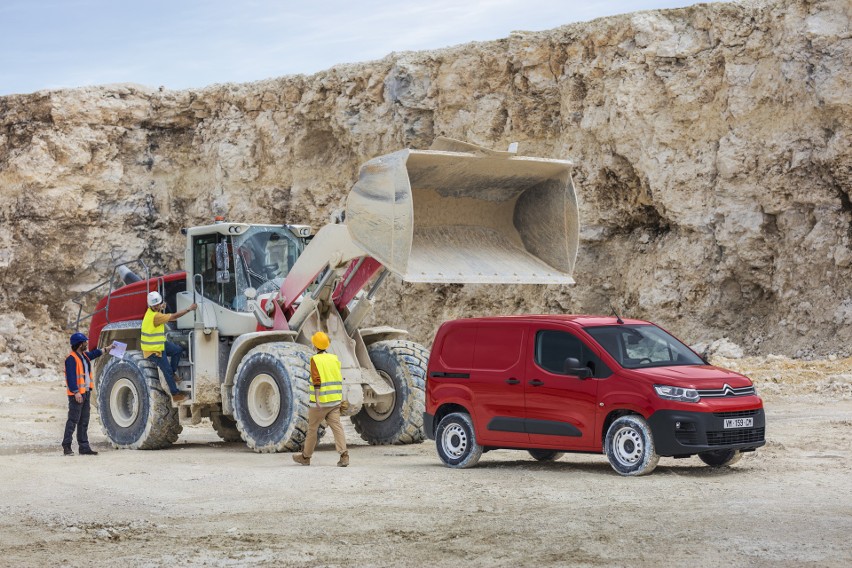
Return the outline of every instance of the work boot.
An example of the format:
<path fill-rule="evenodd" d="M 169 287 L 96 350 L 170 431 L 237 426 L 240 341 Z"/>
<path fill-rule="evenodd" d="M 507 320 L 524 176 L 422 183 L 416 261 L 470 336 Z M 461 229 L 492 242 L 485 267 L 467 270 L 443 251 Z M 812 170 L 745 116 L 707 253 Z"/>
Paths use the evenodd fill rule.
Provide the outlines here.
<path fill-rule="evenodd" d="M 187 399 L 187 395 L 181 392 L 174 394 L 172 394 L 172 401 L 175 403 L 180 403 L 186 400 Z"/>
<path fill-rule="evenodd" d="M 302 453 L 297 453 L 299 454 L 293 454 L 292 458 L 295 462 L 305 466 L 309 466 L 310 464 L 310 458 L 306 458 Z"/>
<path fill-rule="evenodd" d="M 79 454 L 82 455 L 98 455 L 99 452 L 98 452 L 94 450 L 89 447 L 90 448 L 82 448 L 79 450 Z"/>
<path fill-rule="evenodd" d="M 340 458 L 336 465 L 339 467 L 347 467 L 349 464 L 349 456 L 348 451 L 344 451 L 344 452 L 340 454 Z"/>
<path fill-rule="evenodd" d="M 73 456 L 74 454 L 73 450 L 69 447 L 63 447 L 63 455 L 66 456 Z"/>

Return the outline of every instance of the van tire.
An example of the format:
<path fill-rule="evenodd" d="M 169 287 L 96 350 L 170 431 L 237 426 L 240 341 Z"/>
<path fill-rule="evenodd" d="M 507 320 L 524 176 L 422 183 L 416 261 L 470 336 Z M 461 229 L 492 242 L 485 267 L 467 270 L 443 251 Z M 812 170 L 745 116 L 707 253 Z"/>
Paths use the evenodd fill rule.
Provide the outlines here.
<path fill-rule="evenodd" d="M 651 473 L 658 464 L 659 456 L 656 452 L 651 429 L 645 419 L 638 415 L 627 415 L 617 418 L 608 428 L 605 438 L 604 450 L 613 469 L 621 475 L 630 476 L 639 476 Z"/>
<path fill-rule="evenodd" d="M 738 450 L 730 449 L 726 450 L 717 450 L 698 453 L 698 456 L 705 464 L 711 467 L 721 467 L 734 465 L 736 463 L 741 459 L 743 453 Z"/>
<path fill-rule="evenodd" d="M 376 369 L 383 378 L 393 384 L 395 395 L 392 407 L 385 414 L 379 414 L 373 409 L 365 407 L 357 414 L 350 417 L 353 425 L 362 438 L 372 445 L 408 444 L 422 442 L 424 438 L 423 415 L 425 408 L 425 381 L 428 356 L 428 350 L 416 343 L 402 340 L 378 341 L 368 346 L 368 354 Z"/>
<path fill-rule="evenodd" d="M 564 456 L 564 452 L 560 452 L 552 450 L 540 449 L 531 449 L 527 452 L 536 460 L 541 462 L 545 462 L 556 461 Z"/>
<path fill-rule="evenodd" d="M 439 423 L 435 437 L 438 455 L 442 462 L 450 468 L 470 468 L 477 464 L 482 455 L 484 448 L 477 443 L 474 428 L 470 416 L 465 413 L 457 412 L 445 416 Z"/>
<path fill-rule="evenodd" d="M 171 396 L 161 388 L 158 365 L 143 357 L 140 351 L 128 351 L 122 359 L 111 357 L 105 366 L 97 384 L 97 405 L 103 431 L 114 448 L 151 450 L 166 448 L 176 442 L 182 429 L 178 416 L 178 409 L 172 405 Z"/>

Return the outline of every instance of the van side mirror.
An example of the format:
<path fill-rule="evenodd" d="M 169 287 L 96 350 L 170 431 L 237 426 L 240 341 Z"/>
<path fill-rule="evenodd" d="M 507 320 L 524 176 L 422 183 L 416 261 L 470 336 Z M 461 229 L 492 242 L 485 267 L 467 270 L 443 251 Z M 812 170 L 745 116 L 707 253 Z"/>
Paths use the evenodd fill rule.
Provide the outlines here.
<path fill-rule="evenodd" d="M 582 365 L 578 359 L 571 357 L 565 359 L 563 369 L 566 375 L 576 376 L 580 379 L 585 379 L 591 377 L 591 370 L 587 367 Z"/>

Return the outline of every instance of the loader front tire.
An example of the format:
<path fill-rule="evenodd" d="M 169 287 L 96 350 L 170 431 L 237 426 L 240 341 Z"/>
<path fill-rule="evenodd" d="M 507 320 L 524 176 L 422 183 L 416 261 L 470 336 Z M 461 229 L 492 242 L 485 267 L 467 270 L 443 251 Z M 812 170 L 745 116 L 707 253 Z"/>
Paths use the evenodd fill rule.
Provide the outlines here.
<path fill-rule="evenodd" d="M 359 413 L 351 417 L 353 425 L 362 438 L 373 445 L 420 443 L 424 440 L 423 413 L 425 409 L 425 383 L 428 355 L 428 350 L 416 343 L 402 340 L 389 340 L 374 343 L 368 347 L 369 356 L 377 371 L 388 383 L 392 383 L 395 393 L 392 404 L 376 408 L 365 405 Z"/>
<path fill-rule="evenodd" d="M 143 357 L 140 351 L 130 351 L 121 359 L 111 357 L 105 366 L 98 381 L 97 402 L 103 432 L 115 448 L 132 449 L 162 449 L 174 444 L 182 430 L 177 409 L 173 407 L 169 394 L 162 390 L 157 365 Z"/>
<path fill-rule="evenodd" d="M 313 354 L 307 347 L 293 343 L 266 343 L 251 349 L 245 356 L 237 368 L 233 389 L 234 419 L 242 438 L 251 449 L 263 453 L 301 450 L 308 427 L 310 376 L 310 358 Z"/>

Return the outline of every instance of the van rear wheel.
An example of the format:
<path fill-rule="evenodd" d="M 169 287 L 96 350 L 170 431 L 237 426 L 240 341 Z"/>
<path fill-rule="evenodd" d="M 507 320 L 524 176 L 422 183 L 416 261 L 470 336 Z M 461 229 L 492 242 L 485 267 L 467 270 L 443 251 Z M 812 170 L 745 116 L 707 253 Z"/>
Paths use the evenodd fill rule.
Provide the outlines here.
<path fill-rule="evenodd" d="M 482 446 L 477 443 L 474 428 L 470 416 L 464 413 L 451 413 L 441 420 L 436 431 L 436 442 L 438 455 L 444 464 L 452 468 L 469 468 L 477 464 L 484 450 Z"/>

